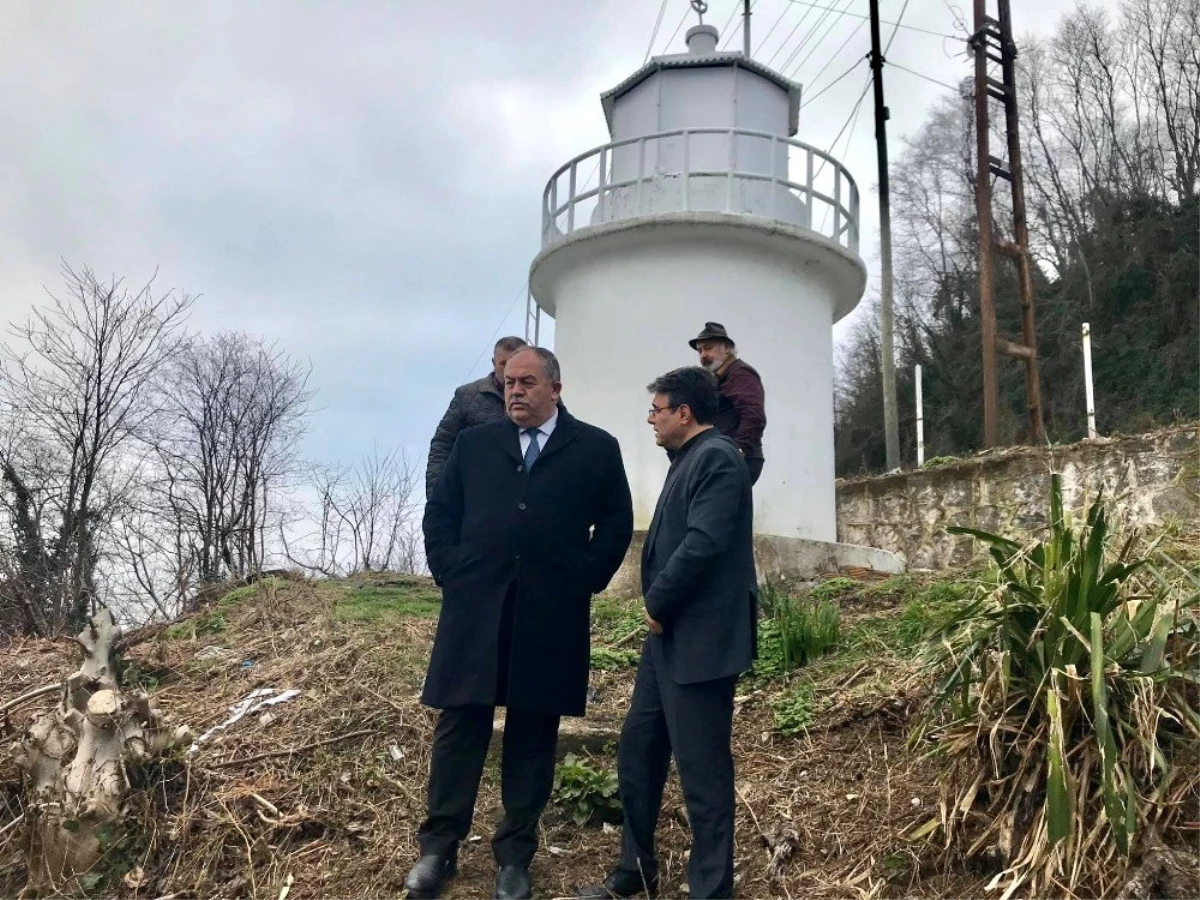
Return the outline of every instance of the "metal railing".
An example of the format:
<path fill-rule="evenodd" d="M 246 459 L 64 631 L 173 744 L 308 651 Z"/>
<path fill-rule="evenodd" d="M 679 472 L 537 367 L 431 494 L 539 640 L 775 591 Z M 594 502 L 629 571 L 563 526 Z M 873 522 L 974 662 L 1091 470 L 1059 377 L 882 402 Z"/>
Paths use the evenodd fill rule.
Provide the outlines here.
<path fill-rule="evenodd" d="M 600 221 L 623 220 L 658 212 L 705 210 L 791 221 L 800 227 L 818 233 L 857 254 L 859 243 L 859 192 L 853 177 L 838 161 L 825 152 L 797 140 L 762 131 L 733 128 L 706 127 L 677 129 L 616 141 L 582 153 L 560 167 L 548 181 L 543 198 L 543 247 L 551 246 L 582 227 L 593 224 L 593 215 Z M 691 169 L 693 139 L 703 135 L 724 136 L 728 142 L 728 161 L 720 168 Z M 768 172 L 738 168 L 738 139 L 768 142 Z M 725 179 L 723 204 L 697 207 L 693 200 L 695 179 Z M 647 147 L 653 145 L 657 151 L 667 139 L 682 138 L 682 147 L 669 147 L 670 153 L 683 158 L 676 171 L 663 171 L 658 151 L 653 169 L 647 171 Z M 670 179 L 678 179 L 678 198 L 663 207 L 661 195 L 652 209 L 643 211 L 643 196 Z M 627 146 L 636 154 L 636 172 L 630 177 L 613 180 L 615 152 Z M 766 210 L 753 208 L 745 199 L 743 185 L 766 185 Z M 584 184 L 580 185 L 580 170 L 595 162 Z M 803 181 L 794 181 L 779 173 L 803 172 Z M 789 194 L 793 199 L 790 209 L 783 208 Z M 626 156 L 617 168 L 629 168 Z M 599 179 L 594 187 L 588 187 L 596 174 Z"/>

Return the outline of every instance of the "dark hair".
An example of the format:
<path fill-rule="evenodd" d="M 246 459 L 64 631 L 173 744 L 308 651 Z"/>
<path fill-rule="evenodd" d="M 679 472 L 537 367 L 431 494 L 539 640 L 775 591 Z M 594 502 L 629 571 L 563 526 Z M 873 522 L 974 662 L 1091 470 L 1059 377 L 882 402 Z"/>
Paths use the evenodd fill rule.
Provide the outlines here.
<path fill-rule="evenodd" d="M 696 366 L 675 369 L 659 377 L 646 387 L 651 394 L 664 394 L 672 406 L 687 405 L 697 423 L 704 425 L 712 424 L 717 413 L 719 397 L 716 377 L 707 369 Z"/>
<path fill-rule="evenodd" d="M 527 341 L 520 337 L 514 336 L 507 336 L 498 340 L 494 346 L 494 352 L 498 352 L 502 351 L 511 353 L 517 350 L 528 346 Z"/>
<path fill-rule="evenodd" d="M 541 361 L 544 374 L 551 382 L 561 383 L 561 370 L 556 356 L 548 349 L 541 347 L 526 345 L 515 350 L 513 356 L 518 352 L 528 351 L 537 355 Z"/>

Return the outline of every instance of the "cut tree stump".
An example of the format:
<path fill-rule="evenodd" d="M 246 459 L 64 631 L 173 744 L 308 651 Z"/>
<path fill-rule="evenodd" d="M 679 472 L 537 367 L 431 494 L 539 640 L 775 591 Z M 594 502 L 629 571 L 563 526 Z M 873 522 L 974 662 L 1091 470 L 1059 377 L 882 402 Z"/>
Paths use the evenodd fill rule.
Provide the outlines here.
<path fill-rule="evenodd" d="M 59 706 L 33 720 L 23 737 L 21 763 L 28 787 L 29 881 L 26 893 L 35 896 L 79 893 L 81 876 L 95 873 L 104 851 L 101 834 L 121 819 L 129 785 L 126 766 L 160 756 L 190 743 L 193 737 L 187 727 L 172 727 L 144 692 L 124 693 L 117 681 L 114 652 L 123 632 L 108 608 L 101 608 L 75 640 L 83 651 L 82 664 L 65 682 Z"/>

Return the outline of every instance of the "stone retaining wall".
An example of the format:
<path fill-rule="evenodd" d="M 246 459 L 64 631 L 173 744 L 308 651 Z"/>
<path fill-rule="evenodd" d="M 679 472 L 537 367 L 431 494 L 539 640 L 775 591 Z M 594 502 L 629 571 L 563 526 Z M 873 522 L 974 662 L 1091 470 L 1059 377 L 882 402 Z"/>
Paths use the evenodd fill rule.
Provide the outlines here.
<path fill-rule="evenodd" d="M 1082 512 L 1100 489 L 1113 501 L 1116 517 L 1127 527 L 1177 526 L 1196 532 L 1200 515 L 1200 426 L 1189 424 L 1138 436 L 1094 439 L 1066 446 L 1046 448 L 1016 447 L 939 463 L 921 470 L 843 480 L 837 482 L 838 541 L 866 545 L 903 555 L 910 568 L 946 568 L 966 564 L 979 550 L 972 539 L 946 534 L 946 526 L 968 526 L 1019 538 L 1037 535 L 1046 522 L 1050 472 L 1062 472 L 1065 505 Z"/>

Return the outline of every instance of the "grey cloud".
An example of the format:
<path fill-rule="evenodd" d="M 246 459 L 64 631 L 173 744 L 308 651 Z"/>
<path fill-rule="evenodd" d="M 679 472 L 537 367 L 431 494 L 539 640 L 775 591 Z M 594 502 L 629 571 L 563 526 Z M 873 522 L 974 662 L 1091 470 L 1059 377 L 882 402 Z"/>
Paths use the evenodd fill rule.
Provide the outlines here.
<path fill-rule="evenodd" d="M 59 257 L 140 280 L 159 267 L 159 284 L 201 292 L 194 323 L 208 330 L 237 329 L 268 336 L 299 358 L 311 360 L 318 405 L 306 450 L 313 456 L 349 458 L 377 443 L 399 442 L 420 453 L 455 384 L 484 370 L 477 360 L 520 287 L 539 244 L 541 191 L 551 171 L 571 156 L 607 139 L 597 96 L 640 65 L 659 4 L 651 2 L 315 2 L 93 3 L 53 1 L 0 6 L 0 105 L 9 117 L 0 150 L 0 313 L 16 319 L 39 297 L 30 286 L 56 283 Z M 800 138 L 827 147 L 857 98 L 865 73 L 848 78 L 802 113 Z M 874 167 L 868 96 L 846 159 L 863 190 L 864 222 L 870 227 Z M 937 86 L 894 79 L 892 135 L 914 127 Z M 942 62 L 937 41 L 900 35 L 893 52 L 897 60 L 952 81 L 956 64 Z M 911 22 L 946 29 L 949 17 L 935 4 L 912 4 Z M 686 8 L 686 0 L 671 0 L 655 48 L 660 51 Z M 755 20 L 761 36 L 785 6 L 763 0 Z M 850 19 L 831 34 L 817 58 L 831 54 L 854 23 Z M 714 3 L 710 19 L 722 26 L 735 2 Z M 520 302 L 501 330 L 521 332 Z M 864 235 L 864 255 L 873 256 L 874 238 Z"/>

